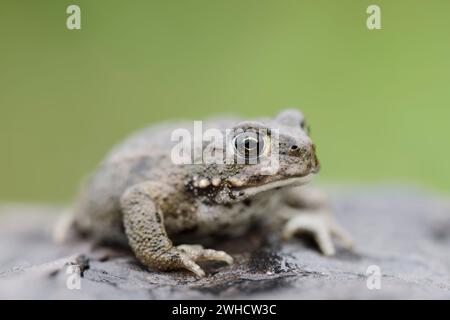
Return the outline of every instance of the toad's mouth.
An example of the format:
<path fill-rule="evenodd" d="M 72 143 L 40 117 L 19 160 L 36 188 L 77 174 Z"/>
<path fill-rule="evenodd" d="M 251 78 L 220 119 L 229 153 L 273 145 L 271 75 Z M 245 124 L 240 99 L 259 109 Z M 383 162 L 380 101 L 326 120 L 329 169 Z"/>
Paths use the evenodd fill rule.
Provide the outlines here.
<path fill-rule="evenodd" d="M 280 188 L 287 187 L 301 186 L 310 182 L 316 174 L 316 172 L 311 172 L 307 174 L 300 176 L 292 176 L 284 179 L 276 180 L 269 182 L 247 186 L 243 186 L 238 188 L 233 188 L 233 192 L 236 197 L 247 197 L 255 195 L 262 192 Z"/>

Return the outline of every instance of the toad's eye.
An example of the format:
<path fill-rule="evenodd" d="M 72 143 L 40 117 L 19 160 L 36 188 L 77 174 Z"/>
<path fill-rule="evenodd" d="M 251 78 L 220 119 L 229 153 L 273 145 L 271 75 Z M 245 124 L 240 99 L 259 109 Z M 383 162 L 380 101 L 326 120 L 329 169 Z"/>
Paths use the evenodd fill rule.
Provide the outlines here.
<path fill-rule="evenodd" d="M 304 119 L 301 119 L 299 124 L 302 129 L 305 129 L 306 125 L 306 123 Z"/>
<path fill-rule="evenodd" d="M 263 137 L 259 134 L 255 132 L 244 132 L 237 135 L 233 138 L 233 145 L 235 150 L 238 155 L 246 159 L 255 159 L 259 157 L 264 151 L 265 145 Z"/>
<path fill-rule="evenodd" d="M 308 125 L 307 124 L 305 120 L 303 119 L 302 119 L 299 124 L 302 130 L 304 130 L 306 133 L 307 134 L 309 135 L 310 133 L 310 126 Z"/>

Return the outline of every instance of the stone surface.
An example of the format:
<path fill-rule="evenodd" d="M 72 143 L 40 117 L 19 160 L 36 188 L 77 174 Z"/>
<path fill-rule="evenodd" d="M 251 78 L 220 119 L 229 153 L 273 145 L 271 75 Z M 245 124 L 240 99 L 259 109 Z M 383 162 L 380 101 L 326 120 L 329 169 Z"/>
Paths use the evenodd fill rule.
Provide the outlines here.
<path fill-rule="evenodd" d="M 450 200 L 419 190 L 388 186 L 373 188 L 333 188 L 329 191 L 336 217 L 352 235 L 356 245 L 352 253 L 339 248 L 336 257 L 322 257 L 307 239 L 302 238 L 283 244 L 279 243 L 276 235 L 269 235 L 257 230 L 242 238 L 221 240 L 216 247 L 232 253 L 236 261 L 235 265 L 222 267 L 215 265 L 204 266 L 209 276 L 198 280 L 186 271 L 163 273 L 147 270 L 126 251 L 92 247 L 89 243 L 79 242 L 64 246 L 58 246 L 52 243 L 50 235 L 51 224 L 63 209 L 57 207 L 5 205 L 0 207 L 0 298 L 51 299 L 205 299 L 225 298 L 234 299 L 250 298 L 275 299 L 387 299 L 450 298 Z M 66 284 L 71 275 L 66 273 L 69 265 L 81 266 L 81 290 L 69 290 Z M 372 265 L 379 266 L 381 273 L 381 288 L 372 290 L 367 289 L 367 268 Z"/>

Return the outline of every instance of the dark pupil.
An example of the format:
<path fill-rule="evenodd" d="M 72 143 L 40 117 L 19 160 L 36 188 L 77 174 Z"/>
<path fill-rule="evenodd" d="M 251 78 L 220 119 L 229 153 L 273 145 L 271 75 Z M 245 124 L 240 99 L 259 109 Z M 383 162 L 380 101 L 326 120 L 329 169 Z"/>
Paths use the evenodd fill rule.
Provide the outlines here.
<path fill-rule="evenodd" d="M 257 134 L 242 134 L 236 138 L 235 142 L 235 146 L 239 154 L 244 157 L 248 159 L 254 158 L 258 157 L 263 150 L 264 143 Z"/>
<path fill-rule="evenodd" d="M 244 139 L 244 145 L 245 151 L 250 151 L 258 148 L 258 142 L 255 138 L 251 137 L 249 137 Z"/>

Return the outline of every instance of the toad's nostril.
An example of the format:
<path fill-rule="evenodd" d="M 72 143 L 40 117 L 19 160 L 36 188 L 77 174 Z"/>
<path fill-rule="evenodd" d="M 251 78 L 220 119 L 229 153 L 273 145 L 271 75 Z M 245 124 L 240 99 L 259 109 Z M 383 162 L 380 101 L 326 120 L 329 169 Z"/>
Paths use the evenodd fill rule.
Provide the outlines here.
<path fill-rule="evenodd" d="M 308 148 L 306 146 L 300 145 L 291 145 L 288 152 L 290 156 L 300 157 L 304 157 L 308 152 Z"/>
<path fill-rule="evenodd" d="M 314 154 L 314 150 L 312 146 L 308 144 L 303 145 L 303 144 L 294 144 L 290 146 L 288 153 L 291 157 L 292 156 L 301 158 L 305 160 L 310 159 L 312 158 Z"/>

